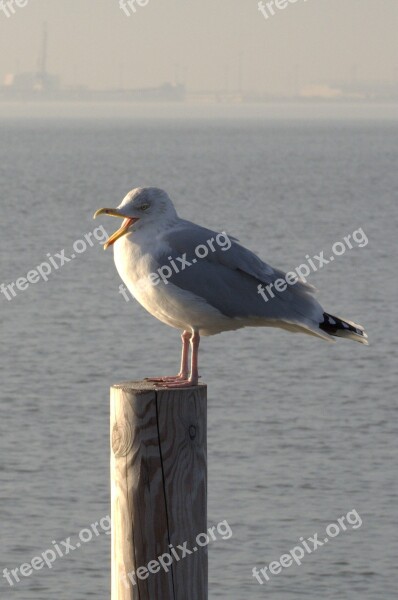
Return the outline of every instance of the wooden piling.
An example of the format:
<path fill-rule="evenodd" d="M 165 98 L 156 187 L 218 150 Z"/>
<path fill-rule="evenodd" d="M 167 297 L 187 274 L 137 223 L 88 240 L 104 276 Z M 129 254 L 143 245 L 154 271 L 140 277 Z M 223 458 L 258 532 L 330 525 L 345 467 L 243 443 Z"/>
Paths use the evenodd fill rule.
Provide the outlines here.
<path fill-rule="evenodd" d="M 207 548 L 196 544 L 196 535 L 207 531 L 207 387 L 203 385 L 182 389 L 162 389 L 146 381 L 120 383 L 111 387 L 111 500 L 112 522 L 112 600 L 208 600 Z M 157 559 L 167 552 L 174 559 L 167 573 Z M 185 547 L 193 552 L 182 558 L 185 541 Z M 170 562 L 169 557 L 162 562 Z"/>

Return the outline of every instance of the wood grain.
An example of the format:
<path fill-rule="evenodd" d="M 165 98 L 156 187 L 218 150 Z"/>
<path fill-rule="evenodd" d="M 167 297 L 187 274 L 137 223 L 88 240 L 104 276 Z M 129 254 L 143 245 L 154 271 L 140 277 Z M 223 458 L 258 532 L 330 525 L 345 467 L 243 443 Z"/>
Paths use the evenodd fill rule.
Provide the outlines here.
<path fill-rule="evenodd" d="M 145 381 L 118 384 L 111 387 L 111 467 L 112 541 L 112 600 L 208 600 L 207 548 L 201 548 L 196 542 L 196 536 L 207 530 L 207 458 L 206 454 L 207 432 L 207 403 L 206 386 L 202 385 L 185 389 L 160 389 Z M 136 574 L 138 567 L 145 567 L 166 552 L 174 557 L 167 573 L 162 568 L 156 573 L 140 570 L 141 578 Z M 191 553 L 182 558 L 184 542 Z"/>

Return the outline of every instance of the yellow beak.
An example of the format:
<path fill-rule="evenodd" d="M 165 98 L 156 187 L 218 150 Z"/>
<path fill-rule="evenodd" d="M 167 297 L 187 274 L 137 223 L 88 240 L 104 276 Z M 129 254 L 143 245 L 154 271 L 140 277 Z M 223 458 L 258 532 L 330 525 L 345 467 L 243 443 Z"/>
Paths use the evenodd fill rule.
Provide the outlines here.
<path fill-rule="evenodd" d="M 124 215 L 120 213 L 119 209 L 109 208 L 102 208 L 97 210 L 93 217 L 94 219 L 98 216 L 104 214 L 111 216 L 118 217 L 124 219 L 124 220 L 120 228 L 112 234 L 104 244 L 104 251 L 110 246 L 114 244 L 117 240 L 127 233 L 129 228 L 138 218 L 129 218 Z"/>

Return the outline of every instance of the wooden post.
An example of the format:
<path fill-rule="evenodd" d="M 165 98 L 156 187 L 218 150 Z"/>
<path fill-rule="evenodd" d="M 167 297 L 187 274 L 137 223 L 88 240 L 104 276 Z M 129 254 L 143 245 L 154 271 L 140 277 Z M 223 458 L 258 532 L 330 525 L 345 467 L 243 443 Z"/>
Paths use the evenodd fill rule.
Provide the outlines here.
<path fill-rule="evenodd" d="M 196 544 L 196 535 L 207 531 L 207 387 L 203 385 L 182 389 L 162 389 L 147 381 L 120 383 L 111 387 L 111 492 L 112 536 L 112 600 L 208 600 L 207 548 Z M 173 558 L 167 573 L 160 564 L 158 558 L 166 553 Z M 182 557 L 184 542 L 192 553 Z M 164 557 L 163 563 L 168 563 L 172 559 Z"/>

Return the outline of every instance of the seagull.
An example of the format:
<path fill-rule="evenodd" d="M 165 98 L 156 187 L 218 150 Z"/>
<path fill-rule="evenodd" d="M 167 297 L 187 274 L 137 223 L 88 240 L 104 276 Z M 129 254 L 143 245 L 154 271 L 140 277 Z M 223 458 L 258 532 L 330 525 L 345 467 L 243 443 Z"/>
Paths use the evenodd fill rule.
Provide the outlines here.
<path fill-rule="evenodd" d="M 276 327 L 292 332 L 300 332 L 330 341 L 335 337 L 347 338 L 368 345 L 367 335 L 361 325 L 326 313 L 314 297 L 315 288 L 292 273 L 286 273 L 272 267 L 224 232 L 216 232 L 179 217 L 171 200 L 165 191 L 154 187 L 143 187 L 130 190 L 117 208 L 100 208 L 93 216 L 106 215 L 123 219 L 121 227 L 106 240 L 104 249 L 114 245 L 114 259 L 118 273 L 132 295 L 147 311 L 161 321 L 181 331 L 182 346 L 181 365 L 178 375 L 147 379 L 165 387 L 180 388 L 198 385 L 198 356 L 200 337 L 212 335 L 245 327 Z"/>

